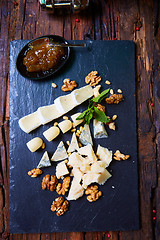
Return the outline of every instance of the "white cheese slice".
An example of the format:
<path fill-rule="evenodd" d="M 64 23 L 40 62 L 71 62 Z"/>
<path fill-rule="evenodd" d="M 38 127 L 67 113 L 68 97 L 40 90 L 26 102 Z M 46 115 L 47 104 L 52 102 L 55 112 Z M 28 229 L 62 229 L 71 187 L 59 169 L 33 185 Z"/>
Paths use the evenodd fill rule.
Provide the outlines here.
<path fill-rule="evenodd" d="M 92 183 L 98 182 L 98 180 L 100 176 L 100 174 L 98 173 L 94 173 L 90 171 L 89 172 L 83 175 L 82 180 L 82 186 L 86 189 L 88 185 L 90 185 Z"/>
<path fill-rule="evenodd" d="M 79 148 L 78 153 L 82 155 L 88 156 L 88 161 L 89 163 L 93 163 L 93 162 L 97 161 L 97 158 L 95 154 L 91 145 L 92 144 L 89 144 L 83 147 Z"/>
<path fill-rule="evenodd" d="M 28 142 L 26 144 L 28 148 L 31 152 L 35 152 L 37 150 L 42 146 L 43 142 L 43 140 L 41 138 L 37 137 L 36 137 L 32 139 Z"/>
<path fill-rule="evenodd" d="M 74 178 L 78 181 L 76 182 L 80 183 L 82 179 L 83 174 L 84 175 L 82 171 L 78 168 L 77 167 L 73 167 L 72 172 L 71 170 L 71 175 L 75 177 Z"/>
<path fill-rule="evenodd" d="M 43 133 L 44 136 L 49 142 L 56 138 L 60 133 L 60 129 L 56 126 L 53 126 L 51 127 L 45 131 Z"/>
<path fill-rule="evenodd" d="M 105 167 L 108 167 L 110 163 L 112 160 L 112 151 L 110 151 L 106 148 L 102 147 L 103 146 L 98 145 L 97 152 L 98 153 L 96 153 L 99 159 L 105 163 Z"/>
<path fill-rule="evenodd" d="M 104 162 L 100 161 L 98 161 L 94 162 L 91 166 L 91 171 L 95 173 L 100 173 L 104 171 L 105 167 L 105 166 Z"/>
<path fill-rule="evenodd" d="M 63 133 L 65 133 L 71 129 L 73 125 L 71 121 L 69 120 L 64 120 L 58 124 L 59 127 Z"/>
<path fill-rule="evenodd" d="M 76 105 L 73 100 L 71 94 L 66 95 L 62 96 L 61 96 L 55 99 L 54 102 L 56 106 L 57 110 L 58 111 L 63 114 L 67 113 L 69 111 L 75 107 Z"/>
<path fill-rule="evenodd" d="M 62 117 L 62 113 L 60 113 L 57 109 L 55 104 L 50 105 L 41 107 L 39 107 L 37 111 L 38 113 L 39 118 L 42 124 L 45 124 L 55 119 L 60 117 L 61 115 Z"/>
<path fill-rule="evenodd" d="M 89 125 L 85 124 L 79 138 L 80 142 L 84 145 L 88 145 L 89 144 L 93 145 L 93 143 L 90 130 Z"/>
<path fill-rule="evenodd" d="M 51 166 L 51 163 L 49 158 L 48 153 L 49 152 L 45 151 L 37 167 L 38 168 L 47 167 Z"/>
<path fill-rule="evenodd" d="M 71 118 L 75 126 L 75 127 L 82 123 L 84 120 L 83 119 L 81 120 L 76 120 L 76 118 L 82 113 L 76 113 L 72 115 L 71 114 Z"/>
<path fill-rule="evenodd" d="M 84 160 L 82 156 L 80 156 L 77 152 L 73 152 L 69 157 L 69 159 L 68 164 L 72 166 L 73 167 L 80 167 L 83 162 L 83 160 Z"/>
<path fill-rule="evenodd" d="M 85 86 L 79 89 L 75 89 L 72 93 L 71 91 L 71 95 L 75 104 L 78 105 L 85 101 L 89 98 L 93 96 L 93 90 L 91 86 L 90 85 L 86 85 L 88 86 Z"/>
<path fill-rule="evenodd" d="M 25 116 L 18 120 L 20 121 L 18 122 L 20 127 L 24 132 L 29 133 L 40 126 L 41 124 L 41 120 L 40 122 L 39 116 L 37 112 L 37 111 L 33 113 Z"/>
<path fill-rule="evenodd" d="M 91 171 L 91 167 L 90 164 L 84 161 L 83 162 L 80 166 L 80 170 L 84 173 L 86 173 L 90 171 Z"/>
<path fill-rule="evenodd" d="M 107 138 L 108 136 L 108 135 L 105 129 L 104 125 L 105 124 L 101 122 L 96 119 L 94 119 L 93 122 L 94 138 Z"/>
<path fill-rule="evenodd" d="M 68 195 L 67 200 L 75 200 L 81 197 L 81 195 L 82 197 L 84 193 L 84 189 L 78 181 L 74 178 L 73 177 L 73 181 L 72 179 L 70 190 Z"/>
<path fill-rule="evenodd" d="M 101 172 L 97 180 L 97 183 L 101 185 L 105 185 L 104 184 L 112 175 L 105 169 L 104 168 L 103 172 Z"/>
<path fill-rule="evenodd" d="M 69 146 L 67 152 L 74 152 L 76 149 L 78 152 L 79 148 L 79 147 L 75 132 L 74 132 L 72 136 L 72 138 Z"/>
<path fill-rule="evenodd" d="M 58 179 L 63 176 L 69 174 L 69 172 L 66 165 L 65 161 L 61 161 L 63 162 L 58 163 L 56 167 L 56 176 Z"/>
<path fill-rule="evenodd" d="M 65 159 L 68 158 L 68 157 L 65 146 L 64 145 L 63 141 L 61 141 L 58 146 L 51 159 L 51 161 L 60 161 Z"/>

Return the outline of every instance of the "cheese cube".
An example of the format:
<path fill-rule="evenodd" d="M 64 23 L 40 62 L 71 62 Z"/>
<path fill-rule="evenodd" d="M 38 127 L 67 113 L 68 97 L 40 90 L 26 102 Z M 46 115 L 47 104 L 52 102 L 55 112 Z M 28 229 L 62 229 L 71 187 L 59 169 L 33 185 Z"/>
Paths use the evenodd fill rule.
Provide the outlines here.
<path fill-rule="evenodd" d="M 33 113 L 25 116 L 18 120 L 20 121 L 18 122 L 20 127 L 24 132 L 29 133 L 40 126 L 41 124 L 41 120 L 40 122 L 39 116 L 37 112 L 37 111 Z"/>
<path fill-rule="evenodd" d="M 65 161 L 61 161 L 63 162 L 58 163 L 56 167 L 56 176 L 58 179 L 63 176 L 69 174 L 69 172 L 66 165 Z"/>
<path fill-rule="evenodd" d="M 51 141 L 56 138 L 59 134 L 60 133 L 60 129 L 58 127 L 54 126 L 52 127 L 51 127 L 45 131 L 43 133 L 44 137 L 49 141 Z"/>
<path fill-rule="evenodd" d="M 43 142 L 43 140 L 41 138 L 37 137 L 36 137 L 32 139 L 28 142 L 26 143 L 28 144 L 26 144 L 28 148 L 31 152 L 35 152 L 37 150 L 42 146 Z"/>
<path fill-rule="evenodd" d="M 105 163 L 105 167 L 108 167 L 110 163 L 112 160 L 112 151 L 110 151 L 106 148 L 102 147 L 103 146 L 98 145 L 97 151 L 97 155 L 101 161 L 103 161 Z"/>
<path fill-rule="evenodd" d="M 57 109 L 55 104 L 50 105 L 41 107 L 39 107 L 37 111 L 38 113 L 39 118 L 42 124 L 45 124 L 55 119 L 60 117 L 61 115 L 62 117 L 62 113 L 60 113 Z"/>
<path fill-rule="evenodd" d="M 81 197 L 81 195 L 82 197 L 84 193 L 84 189 L 81 185 L 81 183 L 80 185 L 74 177 L 73 180 L 72 179 L 70 190 L 68 195 L 67 200 L 75 200 Z"/>
<path fill-rule="evenodd" d="M 72 122 L 69 120 L 65 120 L 61 122 L 58 124 L 58 125 L 62 132 L 65 133 L 71 129 L 72 127 Z"/>
<path fill-rule="evenodd" d="M 76 113 L 72 115 L 71 114 L 71 118 L 75 126 L 75 127 L 82 123 L 84 120 L 85 119 L 80 120 L 76 120 L 76 118 L 82 113 Z"/>

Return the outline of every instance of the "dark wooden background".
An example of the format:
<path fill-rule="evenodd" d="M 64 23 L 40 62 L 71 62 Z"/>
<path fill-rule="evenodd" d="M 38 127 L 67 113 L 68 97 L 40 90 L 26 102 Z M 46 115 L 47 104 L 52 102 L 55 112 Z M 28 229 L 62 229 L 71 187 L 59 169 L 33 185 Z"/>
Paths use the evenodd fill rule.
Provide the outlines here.
<path fill-rule="evenodd" d="M 106 240 L 110 239 L 117 240 L 145 240 L 160 239 L 160 138 L 160 69 L 160 1 L 142 0 L 90 0 L 90 9 L 86 12 L 75 15 L 55 16 L 40 8 L 38 0 L 17 0 L 17 4 L 12 0 L 0 0 L 0 156 L 1 160 L 0 165 L 0 238 L 14 240 L 69 240 L 98 240 L 102 239 Z M 139 163 L 140 214 L 141 229 L 137 231 L 123 232 L 104 232 L 70 233 L 56 233 L 48 234 L 44 233 L 38 234 L 9 234 L 9 207 L 8 186 L 9 156 L 8 152 L 9 146 L 9 42 L 15 39 L 31 39 L 46 34 L 55 34 L 63 36 L 67 39 L 80 40 L 87 40 L 91 39 L 100 40 L 133 40 L 136 44 L 136 72 L 137 94 L 138 141 Z M 77 23 L 76 18 L 80 19 Z"/>

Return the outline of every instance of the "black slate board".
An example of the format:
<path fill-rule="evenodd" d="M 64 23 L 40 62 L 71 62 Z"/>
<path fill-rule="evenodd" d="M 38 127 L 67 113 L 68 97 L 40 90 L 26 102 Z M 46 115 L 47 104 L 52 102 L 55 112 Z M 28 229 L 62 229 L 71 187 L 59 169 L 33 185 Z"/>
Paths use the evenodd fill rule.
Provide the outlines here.
<path fill-rule="evenodd" d="M 134 230 L 139 228 L 138 178 L 136 119 L 135 73 L 135 47 L 133 42 L 129 41 L 86 41 L 89 47 L 72 49 L 69 62 L 64 66 L 62 70 L 49 80 L 39 82 L 28 80 L 20 76 L 15 68 L 16 57 L 21 48 L 28 42 L 24 40 L 12 41 L 10 47 L 10 194 L 10 233 L 49 232 L 94 231 L 121 230 Z M 56 214 L 50 211 L 51 202 L 59 195 L 55 192 L 45 191 L 41 190 L 41 181 L 45 174 L 54 174 L 55 170 L 55 166 L 44 169 L 44 173 L 39 177 L 34 179 L 27 175 L 28 171 L 36 167 L 44 151 L 42 150 L 32 153 L 26 148 L 26 142 L 36 136 L 42 137 L 46 144 L 46 149 L 51 157 L 60 140 L 66 141 L 71 139 L 71 133 L 62 134 L 55 140 L 49 143 L 43 137 L 43 131 L 53 124 L 53 122 L 40 127 L 33 132 L 29 134 L 24 133 L 18 126 L 18 119 L 25 115 L 33 112 L 40 106 L 51 104 L 56 97 L 67 93 L 61 91 L 62 82 L 64 78 L 69 78 L 78 82 L 78 88 L 85 85 L 84 78 L 91 70 L 97 70 L 103 79 L 102 90 L 107 88 L 105 80 L 111 81 L 111 86 L 115 91 L 119 88 L 123 90 L 125 100 L 120 105 L 112 105 L 107 108 L 107 114 L 111 116 L 116 113 L 119 117 L 116 121 L 117 127 L 117 131 L 107 130 L 110 138 L 94 140 L 95 148 L 99 144 L 110 149 L 114 152 L 118 149 L 123 152 L 131 155 L 130 160 L 119 162 L 114 160 L 108 169 L 113 176 L 106 182 L 104 186 L 99 186 L 104 195 L 97 202 L 91 203 L 87 201 L 85 196 L 75 201 L 70 201 L 70 210 L 64 215 L 58 218 Z M 87 103 L 82 106 L 76 108 L 66 115 L 86 108 Z M 52 88 L 51 83 L 54 82 L 58 85 L 57 89 Z M 85 41 L 70 41 L 80 43 Z M 92 130 L 92 124 L 90 124 Z"/>

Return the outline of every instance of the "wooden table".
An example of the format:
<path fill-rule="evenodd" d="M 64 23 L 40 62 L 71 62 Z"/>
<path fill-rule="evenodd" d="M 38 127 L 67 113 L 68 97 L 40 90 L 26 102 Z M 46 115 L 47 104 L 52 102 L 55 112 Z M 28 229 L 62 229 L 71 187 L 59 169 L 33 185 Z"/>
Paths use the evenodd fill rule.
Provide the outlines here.
<path fill-rule="evenodd" d="M 3 239 L 10 239 L 14 240 L 23 239 L 42 239 L 61 239 L 59 240 L 68 239 L 77 240 L 88 239 L 143 240 L 160 239 L 160 144 L 160 135 L 159 131 L 160 125 L 160 53 L 160 4 L 159 0 L 142 0 L 136 1 L 132 0 L 123 0 L 105 1 L 91 0 L 89 10 L 85 13 L 80 13 L 76 15 L 72 15 L 58 16 L 50 14 L 45 10 L 41 9 L 37 1 L 33 0 L 17 0 L 17 5 L 14 0 L 0 0 L 0 7 L 0 82 L 1 86 L 0 91 L 0 145 L 1 149 L 0 182 L 0 237 Z M 137 231 L 123 232 L 94 232 L 80 233 L 24 234 L 9 234 L 9 196 L 8 192 L 9 186 L 9 96 L 9 42 L 15 39 L 30 39 L 47 34 L 55 34 L 63 36 L 67 39 L 80 40 L 101 40 L 133 40 L 136 44 L 136 67 L 137 101 L 138 131 L 139 173 L 140 204 L 141 224 L 141 229 Z"/>

